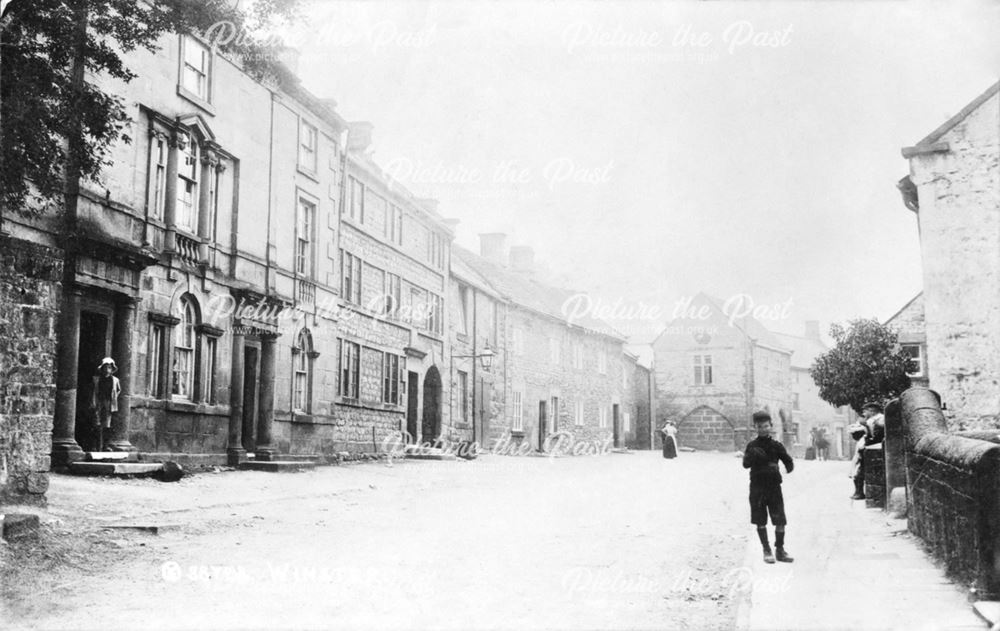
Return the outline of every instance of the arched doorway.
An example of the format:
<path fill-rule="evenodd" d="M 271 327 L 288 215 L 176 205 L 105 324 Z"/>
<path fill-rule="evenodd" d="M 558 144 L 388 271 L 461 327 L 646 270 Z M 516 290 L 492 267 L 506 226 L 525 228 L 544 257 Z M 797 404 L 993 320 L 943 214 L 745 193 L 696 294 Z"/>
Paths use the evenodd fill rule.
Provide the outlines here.
<path fill-rule="evenodd" d="M 424 377 L 421 443 L 432 443 L 439 437 L 441 425 L 441 398 L 442 384 L 440 374 L 436 366 L 431 366 Z"/>
<path fill-rule="evenodd" d="M 735 434 L 733 425 L 727 418 L 708 406 L 702 406 L 695 409 L 682 419 L 678 425 L 677 441 L 679 445 L 705 450 L 733 451 L 735 442 Z"/>

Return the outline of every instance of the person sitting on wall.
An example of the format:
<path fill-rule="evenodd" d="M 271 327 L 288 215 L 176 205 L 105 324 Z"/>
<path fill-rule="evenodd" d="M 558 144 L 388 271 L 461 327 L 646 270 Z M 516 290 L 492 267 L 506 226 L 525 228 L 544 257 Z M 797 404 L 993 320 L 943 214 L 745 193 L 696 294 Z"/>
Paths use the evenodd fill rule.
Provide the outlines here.
<path fill-rule="evenodd" d="M 866 439 L 866 445 L 870 445 L 879 444 L 883 442 L 885 434 L 885 419 L 883 413 L 882 407 L 879 403 L 873 402 L 867 402 L 862 408 L 862 414 L 864 418 L 863 424 L 865 425 L 867 434 Z"/>
<path fill-rule="evenodd" d="M 868 431 L 865 425 L 858 423 L 854 423 L 848 428 L 851 438 L 856 441 L 855 452 L 852 458 L 852 464 L 850 477 L 853 478 L 855 491 L 850 499 L 859 500 L 865 499 L 864 490 L 864 450 L 868 435 Z"/>
<path fill-rule="evenodd" d="M 93 379 L 92 399 L 91 406 L 94 412 L 94 416 L 98 438 L 97 451 L 104 451 L 104 430 L 110 428 L 113 413 L 118 411 L 118 398 L 121 392 L 120 380 L 112 375 L 117 372 L 116 362 L 110 357 L 106 357 L 102 360 Z"/>

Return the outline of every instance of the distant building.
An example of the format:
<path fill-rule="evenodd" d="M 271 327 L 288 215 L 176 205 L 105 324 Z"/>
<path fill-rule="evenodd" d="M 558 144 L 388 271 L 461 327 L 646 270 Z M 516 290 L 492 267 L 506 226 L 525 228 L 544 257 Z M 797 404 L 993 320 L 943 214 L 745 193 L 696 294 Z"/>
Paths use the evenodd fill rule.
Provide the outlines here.
<path fill-rule="evenodd" d="M 626 410 L 623 422 L 623 434 L 626 446 L 631 449 L 638 450 L 647 450 L 653 448 L 653 437 L 651 433 L 654 429 L 651 425 L 652 416 L 651 412 L 653 392 L 650 368 L 643 364 L 643 359 L 626 349 L 625 353 L 626 367 L 625 377 L 627 381 L 625 385 L 626 401 L 630 400 L 632 404 L 626 406 Z"/>
<path fill-rule="evenodd" d="M 808 321 L 806 325 L 804 337 L 774 333 L 781 345 L 792 350 L 790 363 L 792 404 L 791 413 L 792 426 L 787 435 L 793 436 L 792 445 L 787 445 L 796 457 L 804 456 L 807 447 L 814 446 L 812 437 L 815 431 L 823 430 L 829 442 L 828 453 L 829 458 L 851 457 L 853 453 L 850 449 L 850 439 L 846 429 L 854 417 L 845 406 L 835 407 L 820 398 L 819 389 L 812 378 L 809 371 L 818 356 L 829 350 L 820 338 L 818 321 Z"/>
<path fill-rule="evenodd" d="M 451 354 L 447 362 L 448 372 L 446 379 L 451 383 L 450 420 L 445 435 L 454 440 L 476 442 L 483 450 L 490 450 L 510 428 L 505 415 L 509 393 L 507 378 L 509 374 L 509 339 L 507 334 L 508 302 L 470 261 L 476 255 L 455 246 L 451 262 L 448 299 Z M 488 357 L 489 367 L 484 366 L 484 357 Z"/>
<path fill-rule="evenodd" d="M 486 281 L 506 305 L 506 315 L 501 317 L 506 329 L 500 334 L 506 369 L 503 379 L 507 389 L 503 417 L 489 422 L 489 438 L 547 452 L 562 435 L 563 446 L 572 441 L 570 449 L 588 450 L 598 445 L 625 446 L 624 424 L 633 420 L 632 392 L 628 390 L 628 362 L 623 351 L 624 338 L 602 321 L 587 317 L 569 323 L 563 311 L 564 304 L 575 293 L 545 283 L 536 277 L 533 251 L 525 247 L 507 248 L 506 234 L 482 234 L 480 255 L 456 246 L 452 254 Z"/>
<path fill-rule="evenodd" d="M 924 368 L 929 386 L 941 394 L 946 414 L 952 422 L 965 422 L 1000 412 L 1000 387 L 996 381 L 1000 370 L 1000 241 L 1000 128 L 1000 83 L 995 84 L 914 146 L 902 149 L 903 157 L 909 160 L 910 174 L 898 183 L 906 207 L 917 215 L 923 272 L 923 303 L 927 353 Z"/>
<path fill-rule="evenodd" d="M 668 420 L 673 420 L 678 429 L 677 441 L 681 446 L 726 451 L 742 449 L 750 432 L 750 418 L 754 411 L 765 410 L 771 414 L 776 435 L 789 444 L 795 440 L 793 435 L 785 435 L 793 430 L 790 358 L 793 352 L 784 347 L 774 335 L 753 318 L 729 318 L 722 302 L 701 292 L 690 301 L 686 315 L 671 321 L 653 343 L 657 417 L 657 429 Z"/>
<path fill-rule="evenodd" d="M 885 325 L 897 333 L 900 346 L 912 359 L 908 373 L 911 379 L 911 384 L 916 386 L 929 387 L 927 356 L 927 343 L 923 291 L 911 300 L 895 314 L 886 321 Z"/>

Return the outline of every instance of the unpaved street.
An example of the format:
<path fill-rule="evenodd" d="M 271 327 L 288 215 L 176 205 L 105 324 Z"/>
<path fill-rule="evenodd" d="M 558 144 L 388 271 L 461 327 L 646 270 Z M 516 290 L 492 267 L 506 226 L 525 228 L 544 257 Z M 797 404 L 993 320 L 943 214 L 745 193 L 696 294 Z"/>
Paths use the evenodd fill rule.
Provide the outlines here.
<path fill-rule="evenodd" d="M 102 480 L 54 476 L 41 546 L 11 545 L 4 552 L 4 628 L 84 629 L 179 628 L 275 629 L 280 628 L 731 628 L 746 577 L 741 569 L 748 533 L 745 499 L 746 474 L 732 454 L 686 453 L 674 461 L 643 453 L 564 458 L 487 456 L 473 462 L 401 462 L 329 467 L 292 475 L 234 471 L 194 475 L 172 485 L 149 480 Z M 161 525 L 158 534 L 133 529 L 108 529 L 110 525 Z"/>

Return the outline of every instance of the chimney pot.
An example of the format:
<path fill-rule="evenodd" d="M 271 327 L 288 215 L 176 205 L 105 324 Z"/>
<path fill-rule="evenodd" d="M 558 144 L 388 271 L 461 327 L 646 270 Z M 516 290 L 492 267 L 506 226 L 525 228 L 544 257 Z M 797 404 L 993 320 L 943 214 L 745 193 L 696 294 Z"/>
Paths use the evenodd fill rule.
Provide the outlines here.
<path fill-rule="evenodd" d="M 357 122 L 348 122 L 349 133 L 348 138 L 348 151 L 366 152 L 372 147 L 373 124 L 366 121 L 361 121 Z"/>
<path fill-rule="evenodd" d="M 480 239 L 480 255 L 485 259 L 495 264 L 506 267 L 507 263 L 507 257 L 506 244 L 507 234 L 498 232 L 496 233 L 482 233 L 479 235 Z"/>

